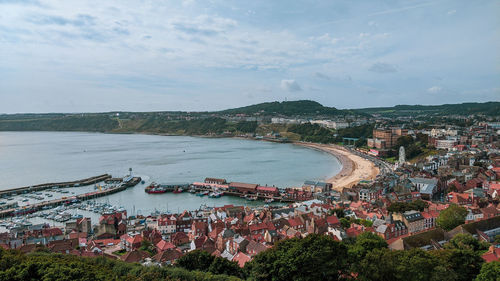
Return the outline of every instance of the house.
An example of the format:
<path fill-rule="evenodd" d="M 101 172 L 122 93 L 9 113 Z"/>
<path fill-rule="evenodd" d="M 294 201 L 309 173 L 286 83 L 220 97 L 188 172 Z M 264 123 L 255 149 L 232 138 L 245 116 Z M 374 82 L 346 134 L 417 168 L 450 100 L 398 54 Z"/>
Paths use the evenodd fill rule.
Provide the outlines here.
<path fill-rule="evenodd" d="M 177 218 L 173 215 L 162 215 L 156 220 L 156 224 L 155 228 L 163 234 L 166 235 L 176 232 L 177 228 Z"/>
<path fill-rule="evenodd" d="M 177 217 L 176 224 L 176 232 L 183 232 L 188 233 L 191 228 L 192 224 L 193 218 L 191 213 L 187 211 L 184 211 L 182 214 Z"/>
<path fill-rule="evenodd" d="M 267 247 L 261 243 L 250 240 L 246 248 L 246 253 L 252 257 L 268 249 L 267 248 Z"/>
<path fill-rule="evenodd" d="M 434 228 L 436 225 L 437 218 L 439 217 L 439 212 L 435 211 L 425 211 L 421 213 L 424 219 L 424 229 L 428 230 L 426 229 Z"/>
<path fill-rule="evenodd" d="M 127 251 L 132 251 L 137 249 L 141 247 L 143 239 L 142 235 L 138 234 L 131 236 L 127 234 L 125 234 L 120 237 L 121 243 L 121 248 Z"/>
<path fill-rule="evenodd" d="M 492 245 L 489 249 L 487 253 L 486 253 L 481 256 L 484 260 L 487 263 L 495 261 L 498 261 L 500 258 L 500 248 L 497 248 Z"/>
<path fill-rule="evenodd" d="M 121 260 L 125 262 L 131 263 L 135 263 L 140 262 L 144 260 L 150 256 L 148 252 L 138 250 L 134 250 L 129 252 L 128 252 L 124 255 L 120 257 Z"/>
<path fill-rule="evenodd" d="M 195 250 L 197 249 L 206 251 L 210 253 L 214 252 L 216 250 L 215 243 L 214 241 L 206 236 L 200 236 L 202 237 L 198 237 L 192 240 L 190 246 L 190 250 Z"/>
<path fill-rule="evenodd" d="M 208 233 L 208 225 L 206 222 L 200 221 L 196 221 L 192 223 L 190 235 L 193 238 L 207 235 Z"/>
<path fill-rule="evenodd" d="M 339 220 L 336 215 L 331 215 L 326 218 L 326 219 L 328 227 L 340 227 L 340 225 L 341 225 Z"/>
<path fill-rule="evenodd" d="M 399 237 L 400 236 L 406 235 L 408 232 L 407 226 L 401 221 L 399 220 L 395 220 L 392 222 L 387 224 L 383 224 L 378 226 L 375 231 L 378 235 L 387 240 Z"/>
<path fill-rule="evenodd" d="M 164 251 L 168 250 L 169 249 L 175 249 L 176 247 L 173 243 L 165 241 L 166 240 L 162 240 L 155 245 L 155 246 L 158 253 Z"/>
<path fill-rule="evenodd" d="M 175 248 L 169 248 L 169 249 L 159 252 L 154 256 L 153 255 L 153 260 L 161 264 L 169 265 L 174 264 L 176 260 L 183 256 L 182 252 L 179 249 Z"/>
<path fill-rule="evenodd" d="M 409 233 L 419 232 L 424 230 L 424 218 L 420 212 L 413 210 L 412 211 L 408 211 L 398 216 L 399 219 L 403 221 L 406 225 Z M 395 217 L 398 215 L 394 215 Z"/>
<path fill-rule="evenodd" d="M 178 246 L 184 244 L 189 243 L 189 237 L 183 232 L 175 232 L 171 237 L 171 241 L 174 245 Z"/>
<path fill-rule="evenodd" d="M 252 258 L 248 255 L 241 252 L 238 252 L 237 254 L 233 256 L 232 261 L 233 261 L 237 262 L 240 267 L 243 268 L 246 262 L 249 262 L 251 259 Z"/>
<path fill-rule="evenodd" d="M 359 200 L 366 201 L 376 200 L 379 196 L 379 192 L 376 190 L 363 188 L 358 191 L 358 196 Z"/>
<path fill-rule="evenodd" d="M 303 221 L 298 217 L 292 217 L 294 218 L 290 218 L 286 221 L 288 221 L 288 225 L 295 230 L 299 231 L 301 232 L 305 230 L 305 225 Z"/>

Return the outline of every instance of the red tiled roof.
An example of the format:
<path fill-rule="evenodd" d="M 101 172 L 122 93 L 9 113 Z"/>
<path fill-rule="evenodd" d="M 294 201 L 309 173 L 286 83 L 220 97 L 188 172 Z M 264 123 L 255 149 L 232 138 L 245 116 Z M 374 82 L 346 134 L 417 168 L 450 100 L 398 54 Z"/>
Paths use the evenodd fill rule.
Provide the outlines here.
<path fill-rule="evenodd" d="M 481 256 L 487 263 L 499 260 L 500 256 L 500 248 L 494 248 L 493 251 L 487 252 L 489 253 L 484 254 Z"/>
<path fill-rule="evenodd" d="M 241 252 L 239 252 L 233 257 L 232 261 L 236 261 L 241 268 L 243 268 L 246 262 L 249 262 L 251 259 L 251 257 Z"/>
<path fill-rule="evenodd" d="M 157 247 L 159 251 L 164 251 L 168 249 L 172 249 L 176 247 L 175 245 L 170 242 L 164 241 L 166 240 L 162 240 L 156 244 L 156 248 Z"/>

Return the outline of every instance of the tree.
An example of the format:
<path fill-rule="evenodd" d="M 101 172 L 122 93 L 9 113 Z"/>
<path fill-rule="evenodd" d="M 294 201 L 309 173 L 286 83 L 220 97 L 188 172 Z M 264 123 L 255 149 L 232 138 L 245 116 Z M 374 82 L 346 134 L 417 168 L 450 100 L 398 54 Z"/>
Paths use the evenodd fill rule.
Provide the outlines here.
<path fill-rule="evenodd" d="M 248 275 L 251 280 L 274 280 L 278 281 L 282 280 L 286 281 L 291 280 L 338 280 L 344 274 L 348 273 L 347 252 L 347 247 L 341 243 L 328 236 L 312 234 L 302 239 L 295 238 L 284 240 L 279 242 L 272 248 L 266 251 L 259 253 L 252 261 L 245 264 L 245 269 Z"/>
<path fill-rule="evenodd" d="M 466 208 L 459 206 L 455 204 L 451 204 L 448 208 L 440 212 L 440 214 L 436 222 L 438 226 L 448 231 L 464 223 L 468 212 L 467 212 Z"/>
<path fill-rule="evenodd" d="M 177 260 L 176 265 L 184 268 L 188 270 L 194 270 L 207 271 L 214 260 L 216 258 L 208 253 L 209 252 L 198 250 L 194 250 L 183 256 Z"/>
<path fill-rule="evenodd" d="M 476 281 L 500 281 L 500 261 L 495 261 L 488 263 L 484 263 L 480 271 L 475 280 Z"/>
<path fill-rule="evenodd" d="M 449 269 L 456 274 L 455 280 L 462 281 L 473 280 L 479 272 L 484 261 L 479 254 L 469 249 L 464 250 L 452 249 L 445 249 L 443 250 L 432 251 L 431 254 L 436 257 L 445 265 L 445 267 Z"/>
<path fill-rule="evenodd" d="M 349 228 L 351 224 L 349 220 L 344 217 L 345 218 L 342 218 L 339 220 L 342 227 L 345 228 Z"/>
<path fill-rule="evenodd" d="M 356 237 L 355 243 L 349 247 L 349 254 L 351 259 L 355 262 L 363 259 L 367 253 L 375 249 L 387 248 L 388 244 L 384 239 L 377 235 L 373 233 L 369 232 L 364 232 Z"/>
<path fill-rule="evenodd" d="M 153 255 L 155 250 L 151 241 L 144 239 L 143 239 L 141 243 L 141 247 L 139 249 L 143 251 L 149 252 L 152 256 Z"/>
<path fill-rule="evenodd" d="M 489 244 L 485 242 L 481 241 L 480 241 L 469 234 L 456 234 L 450 241 L 444 245 L 444 248 L 448 249 L 465 250 L 471 250 L 474 252 L 480 253 L 480 252 L 488 249 L 489 248 Z"/>
<path fill-rule="evenodd" d="M 392 251 L 385 248 L 371 250 L 359 263 L 357 280 L 367 281 L 378 280 L 382 281 L 389 280 L 423 280 L 441 280 L 455 280 L 456 275 L 445 268 L 439 259 L 433 256 L 429 252 L 416 248 L 405 251 Z"/>
<path fill-rule="evenodd" d="M 216 257 L 210 265 L 207 271 L 212 273 L 215 274 L 223 274 L 227 275 L 240 276 L 242 275 L 242 271 L 237 262 L 227 260 L 227 259 L 220 257 Z"/>

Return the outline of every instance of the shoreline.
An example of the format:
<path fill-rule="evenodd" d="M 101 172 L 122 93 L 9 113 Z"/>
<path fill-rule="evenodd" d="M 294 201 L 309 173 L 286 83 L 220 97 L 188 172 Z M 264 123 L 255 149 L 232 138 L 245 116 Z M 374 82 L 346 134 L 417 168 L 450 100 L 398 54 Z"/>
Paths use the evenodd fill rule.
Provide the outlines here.
<path fill-rule="evenodd" d="M 354 154 L 342 147 L 334 144 L 322 144 L 299 142 L 294 142 L 294 144 L 325 152 L 337 158 L 341 163 L 342 167 L 341 171 L 334 176 L 327 179 L 326 182 L 332 184 L 332 189 L 339 191 L 342 191 L 345 187 L 349 188 L 363 180 L 374 180 L 379 173 L 379 170 L 374 163 L 368 160 Z"/>

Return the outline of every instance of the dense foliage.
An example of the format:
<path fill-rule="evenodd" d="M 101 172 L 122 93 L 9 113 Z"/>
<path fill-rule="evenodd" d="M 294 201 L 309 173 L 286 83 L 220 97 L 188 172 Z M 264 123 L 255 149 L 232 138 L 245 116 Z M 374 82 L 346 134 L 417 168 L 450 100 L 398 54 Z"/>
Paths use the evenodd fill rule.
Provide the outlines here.
<path fill-rule="evenodd" d="M 220 257 L 216 257 L 212 255 L 205 251 L 195 250 L 190 252 L 182 257 L 177 261 L 177 265 L 184 268 L 188 270 L 196 270 L 209 272 L 215 274 L 223 274 L 237 276 L 242 276 L 243 273 L 239 266 L 236 262 L 230 261 L 224 258 Z"/>
<path fill-rule="evenodd" d="M 258 123 L 255 121 L 241 121 L 236 124 L 236 130 L 240 132 L 247 133 L 255 133 L 256 130 L 258 126 Z"/>
<path fill-rule="evenodd" d="M 285 240 L 280 242 L 271 249 L 258 254 L 252 261 L 246 264 L 245 268 L 250 280 L 339 280 L 340 277 L 348 273 L 348 256 L 347 247 L 343 244 L 334 240 L 327 236 L 310 235 L 303 239 L 296 238 Z"/>
<path fill-rule="evenodd" d="M 436 222 L 438 226 L 439 226 L 443 229 L 448 231 L 464 223 L 468 212 L 466 208 L 459 206 L 455 204 L 451 204 L 448 208 L 440 212 L 440 214 Z"/>
<path fill-rule="evenodd" d="M 213 117 L 209 118 L 186 120 L 172 121 L 162 117 L 158 116 L 152 116 L 138 128 L 139 131 L 144 132 L 153 132 L 169 134 L 203 135 L 210 134 L 220 134 L 224 132 L 227 128 L 227 122 L 225 119 Z"/>
<path fill-rule="evenodd" d="M 101 280 L 105 281 L 114 280 L 127 280 L 131 281 L 148 280 L 211 280 L 215 281 L 222 280 L 235 281 L 240 279 L 234 276 L 218 275 L 197 271 L 189 271 L 182 268 L 169 266 L 160 268 L 155 266 L 148 267 L 137 264 L 131 264 L 103 257 L 93 258 L 84 258 L 72 255 L 55 254 L 47 253 L 43 251 L 25 255 L 15 251 L 6 251 L 0 248 L 0 281 L 26 281 L 30 280 L 35 281 L 41 280 L 48 281 L 58 281 L 62 280 L 73 281 L 86 281 Z"/>
<path fill-rule="evenodd" d="M 431 115 L 470 115 L 474 114 L 495 115 L 497 116 L 500 111 L 500 102 L 486 102 L 484 103 L 469 103 L 455 104 L 433 105 L 426 106 L 422 105 L 399 105 L 391 107 L 368 108 L 356 110 L 357 112 L 372 114 L 379 114 L 383 116 L 392 117 L 424 114 Z"/>
<path fill-rule="evenodd" d="M 339 110 L 333 107 L 325 107 L 318 102 L 307 100 L 298 100 L 300 101 L 270 102 L 257 104 L 239 108 L 225 110 L 220 112 L 222 114 L 244 114 L 253 115 L 251 114 L 273 115 L 277 114 L 287 116 L 317 116 L 321 115 L 326 116 L 333 116 L 354 114 L 354 111 L 344 110 Z M 362 113 L 358 113 L 358 115 L 365 115 Z"/>
<path fill-rule="evenodd" d="M 0 120 L 0 131 L 82 131 L 103 132 L 111 130 L 118 126 L 118 122 L 105 115 L 73 115 L 71 116 L 59 116 L 51 118 L 18 119 L 16 120 Z"/>
<path fill-rule="evenodd" d="M 404 213 L 404 212 L 413 210 L 420 211 L 424 211 L 424 209 L 430 205 L 426 202 L 422 200 L 415 200 L 417 201 L 407 202 L 397 202 L 391 203 L 391 205 L 386 209 L 390 212 L 397 213 Z"/>
<path fill-rule="evenodd" d="M 296 124 L 292 125 L 288 128 L 288 132 L 296 133 L 296 134 L 300 135 L 300 139 L 301 141 L 321 143 L 331 143 L 335 141 L 332 131 L 326 128 L 320 126 L 317 124 L 304 123 L 306 124 Z"/>

